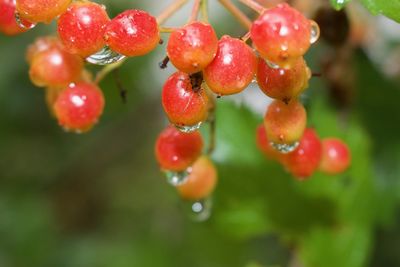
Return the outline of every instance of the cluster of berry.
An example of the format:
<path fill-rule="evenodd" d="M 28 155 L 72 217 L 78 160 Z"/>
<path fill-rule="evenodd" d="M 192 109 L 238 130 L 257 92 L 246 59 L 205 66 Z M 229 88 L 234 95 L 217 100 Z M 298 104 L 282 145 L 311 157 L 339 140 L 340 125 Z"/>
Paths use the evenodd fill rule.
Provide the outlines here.
<path fill-rule="evenodd" d="M 208 157 L 202 154 L 203 141 L 198 129 L 204 121 L 213 121 L 215 105 L 214 93 L 218 97 L 240 93 L 255 79 L 263 92 L 274 100 L 267 108 L 263 125 L 257 130 L 257 141 L 261 150 L 270 157 L 279 161 L 296 177 L 303 179 L 310 176 L 318 168 L 329 173 L 337 173 L 346 169 L 350 161 L 349 151 L 344 143 L 335 139 L 319 140 L 314 130 L 306 129 L 307 121 L 306 110 L 297 98 L 308 86 L 308 82 L 312 75 L 303 57 L 311 45 L 318 39 L 319 33 L 318 25 L 287 4 L 281 4 L 268 9 L 259 6 L 255 9 L 261 14 L 251 25 L 249 33 L 242 38 L 235 38 L 225 35 L 219 40 L 212 26 L 205 21 L 198 21 L 196 13 L 187 24 L 179 28 L 162 28 L 155 17 L 141 10 L 127 10 L 110 20 L 104 6 L 88 1 L 54 0 L 0 0 L 0 31 L 10 35 L 22 32 L 41 22 L 47 23 L 57 18 L 58 37 L 39 38 L 28 50 L 27 59 L 30 64 L 30 78 L 35 85 L 47 88 L 47 103 L 63 128 L 77 132 L 87 131 L 96 123 L 104 108 L 104 97 L 90 73 L 84 69 L 84 61 L 100 64 L 111 63 L 126 57 L 139 56 L 149 53 L 160 43 L 160 31 L 166 31 L 170 33 L 166 49 L 167 57 L 163 65 L 169 61 L 179 70 L 166 79 L 162 92 L 162 104 L 169 121 L 175 126 L 168 126 L 159 136 L 156 145 L 156 157 L 161 167 L 184 198 L 198 200 L 212 194 L 217 178 L 216 169 Z M 103 55 L 104 49 L 117 56 L 98 62 L 98 57 Z M 252 6 L 256 3 L 251 0 L 245 0 Z M 247 44 L 248 39 L 252 41 L 253 48 Z"/>

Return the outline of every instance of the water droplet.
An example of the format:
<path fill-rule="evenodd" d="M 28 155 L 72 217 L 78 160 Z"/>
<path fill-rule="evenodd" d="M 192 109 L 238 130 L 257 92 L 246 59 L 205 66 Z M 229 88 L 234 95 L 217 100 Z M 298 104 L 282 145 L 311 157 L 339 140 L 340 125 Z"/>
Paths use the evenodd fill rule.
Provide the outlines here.
<path fill-rule="evenodd" d="M 192 170 L 192 168 L 190 167 L 186 169 L 186 170 L 178 172 L 174 171 L 166 171 L 164 172 L 168 183 L 172 185 L 173 186 L 178 186 L 184 184 L 187 180 Z"/>
<path fill-rule="evenodd" d="M 176 128 L 182 132 L 187 133 L 193 132 L 197 130 L 201 127 L 202 123 L 203 122 L 200 122 L 194 125 L 189 126 L 183 125 L 174 125 Z"/>
<path fill-rule="evenodd" d="M 206 221 L 210 217 L 212 209 L 212 201 L 211 197 L 208 197 L 203 199 L 191 202 L 188 202 L 184 203 L 185 209 L 189 217 L 194 221 L 201 222 Z"/>
<path fill-rule="evenodd" d="M 86 61 L 93 64 L 100 65 L 106 65 L 110 64 L 115 63 L 124 59 L 126 57 L 125 56 L 115 52 L 112 50 L 107 46 L 106 46 L 101 49 L 101 50 L 94 54 L 86 58 Z"/>
<path fill-rule="evenodd" d="M 320 34 L 320 29 L 318 25 L 315 21 L 311 20 L 310 19 L 311 27 L 311 34 L 310 43 L 312 44 L 316 42 L 319 38 Z"/>
<path fill-rule="evenodd" d="M 298 147 L 299 143 L 300 142 L 296 142 L 289 144 L 282 144 L 271 142 L 270 141 L 271 146 L 280 152 L 284 154 L 285 154 L 289 153 L 293 151 Z"/>
<path fill-rule="evenodd" d="M 265 61 L 269 67 L 274 69 L 278 69 L 281 67 L 275 63 L 270 61 L 266 59 L 265 60 Z"/>
<path fill-rule="evenodd" d="M 330 0 L 331 4 L 334 8 L 334 9 L 338 11 L 342 9 L 346 5 L 349 0 Z"/>
<path fill-rule="evenodd" d="M 20 28 L 28 30 L 33 28 L 37 25 L 36 23 L 32 23 L 25 20 L 21 18 L 18 12 L 15 12 L 14 14 L 15 20 L 17 24 Z"/>

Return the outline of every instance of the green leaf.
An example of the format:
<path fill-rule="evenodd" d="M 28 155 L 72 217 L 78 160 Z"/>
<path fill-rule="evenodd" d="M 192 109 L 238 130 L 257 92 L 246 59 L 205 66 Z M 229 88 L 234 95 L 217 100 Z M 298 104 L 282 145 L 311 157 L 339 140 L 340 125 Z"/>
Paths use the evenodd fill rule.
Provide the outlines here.
<path fill-rule="evenodd" d="M 398 22 L 400 22 L 400 1 L 398 0 L 361 0 L 361 1 L 366 8 L 368 8 L 371 13 L 375 15 L 380 14 L 384 15 Z"/>
<path fill-rule="evenodd" d="M 345 7 L 345 5 L 349 2 L 351 1 L 349 0 L 330 0 L 330 2 L 333 8 L 337 10 L 340 10 Z"/>

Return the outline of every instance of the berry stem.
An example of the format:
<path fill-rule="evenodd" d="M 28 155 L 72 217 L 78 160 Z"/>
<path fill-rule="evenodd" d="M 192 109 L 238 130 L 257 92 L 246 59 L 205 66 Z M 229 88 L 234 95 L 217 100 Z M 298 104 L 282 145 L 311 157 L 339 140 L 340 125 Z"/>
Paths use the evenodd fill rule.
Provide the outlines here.
<path fill-rule="evenodd" d="M 214 152 L 216 145 L 216 107 L 217 107 L 215 98 L 214 96 L 207 87 L 203 87 L 206 91 L 209 96 L 209 105 L 207 121 L 209 124 L 209 142 L 206 154 L 209 156 Z"/>
<path fill-rule="evenodd" d="M 193 6 L 191 13 L 191 14 L 188 21 L 189 23 L 197 20 L 200 9 L 200 5 L 202 0 L 195 0 Z"/>
<path fill-rule="evenodd" d="M 178 28 L 170 27 L 165 27 L 161 26 L 163 27 L 159 27 L 159 31 L 162 33 L 170 33 L 176 30 Z"/>
<path fill-rule="evenodd" d="M 231 0 L 219 0 L 220 3 L 237 19 L 244 27 L 248 29 L 251 27 L 252 21 L 237 7 L 233 4 Z"/>
<path fill-rule="evenodd" d="M 120 77 L 119 68 L 113 70 L 114 77 L 119 93 L 119 94 L 121 98 L 123 103 L 126 104 L 127 100 L 127 94 L 128 92 L 123 85 L 121 80 Z"/>
<path fill-rule="evenodd" d="M 174 2 L 170 4 L 167 8 L 158 15 L 156 19 L 157 19 L 158 24 L 160 25 L 162 24 L 176 12 L 185 4 L 189 1 L 187 0 L 175 0 Z"/>
<path fill-rule="evenodd" d="M 240 38 L 243 42 L 247 42 L 249 40 L 250 36 L 250 31 L 247 32 L 247 33 Z"/>
<path fill-rule="evenodd" d="M 94 82 L 96 83 L 94 84 L 99 84 L 108 74 L 121 66 L 126 60 L 126 58 L 118 62 L 111 64 L 107 65 L 104 67 L 98 72 L 97 73 Z"/>
<path fill-rule="evenodd" d="M 260 14 L 266 9 L 261 5 L 255 1 L 253 0 L 238 0 L 242 3 L 255 11 Z"/>
<path fill-rule="evenodd" d="M 201 14 L 203 22 L 207 23 L 209 22 L 208 11 L 208 0 L 201 0 L 200 4 L 201 6 L 200 5 L 201 10 Z"/>

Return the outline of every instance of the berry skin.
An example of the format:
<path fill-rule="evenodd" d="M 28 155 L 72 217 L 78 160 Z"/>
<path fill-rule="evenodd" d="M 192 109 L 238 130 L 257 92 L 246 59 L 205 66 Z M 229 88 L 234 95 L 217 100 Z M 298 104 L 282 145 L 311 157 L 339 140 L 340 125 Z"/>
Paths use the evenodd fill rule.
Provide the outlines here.
<path fill-rule="evenodd" d="M 16 8 L 21 18 L 23 18 L 31 22 L 37 23 L 38 22 L 50 23 L 53 19 L 65 12 L 72 0 L 16 0 Z"/>
<path fill-rule="evenodd" d="M 283 159 L 284 165 L 289 171 L 293 176 L 300 180 L 303 180 L 309 177 L 317 170 L 322 158 L 322 145 L 320 140 L 318 136 L 314 130 L 310 128 L 307 128 L 304 133 L 299 145 L 293 152 L 283 155 Z"/>
<path fill-rule="evenodd" d="M 61 92 L 54 104 L 54 111 L 59 123 L 64 129 L 74 131 L 78 133 L 87 131 L 91 129 L 103 112 L 104 106 L 104 97 L 102 92 L 96 85 L 92 83 L 81 82 L 76 84 L 72 84 Z"/>
<path fill-rule="evenodd" d="M 292 144 L 300 140 L 306 127 L 307 119 L 306 111 L 303 106 L 298 100 L 294 100 L 287 104 L 278 100 L 274 100 L 269 106 L 265 115 L 264 120 L 264 124 L 267 136 L 270 141 L 277 144 Z"/>
<path fill-rule="evenodd" d="M 203 156 L 196 160 L 192 167 L 192 169 L 186 182 L 181 185 L 177 187 L 179 193 L 182 198 L 188 200 L 199 200 L 204 198 L 208 196 L 213 192 L 217 182 L 217 173 L 216 169 L 210 159 L 205 156 Z"/>
<path fill-rule="evenodd" d="M 307 66 L 303 58 L 299 57 L 295 62 L 291 69 L 287 69 L 281 68 L 275 69 L 268 66 L 264 59 L 260 58 L 258 62 L 257 79 L 258 84 L 261 90 L 269 97 L 283 101 L 287 103 L 293 98 L 295 98 L 308 86 L 308 82 L 311 76 L 311 72 Z"/>
<path fill-rule="evenodd" d="M 106 24 L 109 22 L 109 18 L 103 6 L 92 2 L 88 2 L 76 2 L 70 5 L 67 11 L 61 15 L 58 21 L 58 30 L 59 36 L 65 47 L 70 53 L 78 54 L 83 57 L 86 57 L 100 50 L 105 45 L 104 36 Z"/>
<path fill-rule="evenodd" d="M 156 19 L 145 11 L 137 10 L 127 10 L 114 18 L 107 24 L 105 34 L 105 39 L 108 46 L 114 51 L 126 56 L 139 56 L 144 55 L 155 49 L 159 42 L 160 36 L 158 26 Z"/>
<path fill-rule="evenodd" d="M 208 114 L 208 107 L 209 99 L 207 93 L 202 88 L 198 89 L 193 88 L 188 74 L 181 72 L 176 72 L 169 77 L 164 85 L 162 93 L 162 104 L 165 112 L 171 123 L 172 123 L 178 126 L 193 126 L 205 120 Z"/>
<path fill-rule="evenodd" d="M 351 160 L 351 156 L 350 151 L 348 147 L 344 142 L 339 139 L 335 138 L 327 138 L 322 140 L 322 159 L 319 168 L 322 172 L 333 175 L 341 173 L 345 171 L 349 167 Z"/>
<path fill-rule="evenodd" d="M 16 4 L 15 0 L 0 0 L 0 32 L 5 34 L 8 35 L 14 35 L 19 34 L 26 31 L 28 29 L 25 29 L 19 26 L 16 21 L 15 16 L 15 12 Z M 30 23 L 26 21 L 23 22 L 26 28 L 32 27 Z"/>
<path fill-rule="evenodd" d="M 289 68 L 297 58 L 303 56 L 309 48 L 311 43 L 311 22 L 298 11 L 291 7 L 286 3 L 282 3 L 273 8 L 264 11 L 257 20 L 254 21 L 250 32 L 253 43 L 262 57 L 278 65 L 283 68 Z"/>
<path fill-rule="evenodd" d="M 279 152 L 274 148 L 271 145 L 267 137 L 264 125 L 262 124 L 257 127 L 256 132 L 256 142 L 257 146 L 262 153 L 269 159 L 273 160 L 280 161 L 283 154 Z"/>
<path fill-rule="evenodd" d="M 239 93 L 247 87 L 253 79 L 257 68 L 257 60 L 251 48 L 243 41 L 229 36 L 223 36 L 218 43 L 218 48 L 217 53 L 214 59 L 203 71 L 205 80 L 210 89 L 215 93 L 219 95 L 227 95 Z"/>
<path fill-rule="evenodd" d="M 201 154 L 203 147 L 203 140 L 199 132 L 185 133 L 178 130 L 174 126 L 169 126 L 161 132 L 157 139 L 155 147 L 155 152 L 157 160 L 162 170 L 178 171 L 182 171 L 189 167 Z"/>
<path fill-rule="evenodd" d="M 36 53 L 33 51 L 29 73 L 31 81 L 37 86 L 42 87 L 42 86 L 61 87 L 66 86 L 72 82 L 79 80 L 83 67 L 83 60 L 77 55 L 69 54 L 61 45 L 51 45 L 46 49 Z M 29 61 L 29 54 L 28 59 Z"/>
<path fill-rule="evenodd" d="M 207 65 L 211 63 L 217 53 L 218 45 L 218 39 L 214 30 L 211 25 L 196 21 L 186 25 L 183 27 L 174 31 L 170 35 L 166 50 L 167 50 L 167 54 L 171 62 L 177 69 L 186 73 L 195 73 L 204 69 Z"/>
<path fill-rule="evenodd" d="M 29 45 L 27 49 L 26 55 L 26 59 L 29 64 L 30 64 L 35 56 L 39 53 L 43 51 L 48 50 L 55 47 L 58 48 L 62 49 L 62 46 L 60 42 L 56 37 L 50 36 L 46 36 L 44 37 L 40 37 L 36 39 L 34 43 Z"/>

